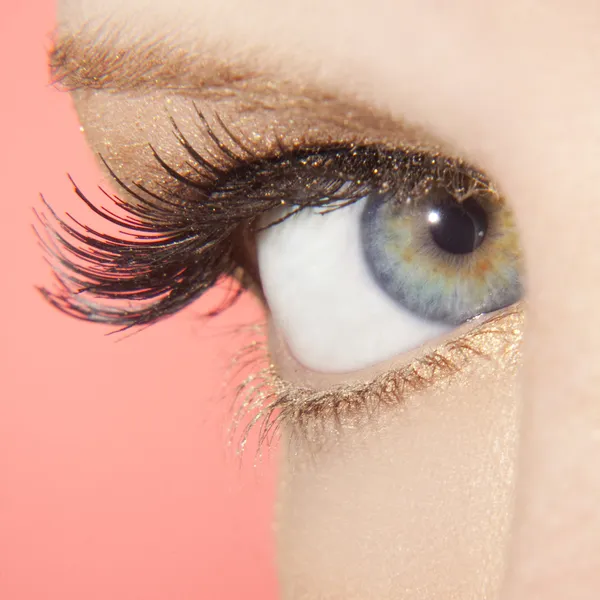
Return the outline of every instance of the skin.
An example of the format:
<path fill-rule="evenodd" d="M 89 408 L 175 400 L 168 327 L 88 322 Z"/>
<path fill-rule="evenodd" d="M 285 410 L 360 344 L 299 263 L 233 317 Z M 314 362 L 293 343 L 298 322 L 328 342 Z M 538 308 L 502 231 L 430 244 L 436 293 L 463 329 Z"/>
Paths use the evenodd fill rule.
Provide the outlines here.
<path fill-rule="evenodd" d="M 62 0 L 60 32 L 77 33 L 88 21 L 118 24 L 123 39 L 133 42 L 150 34 L 161 34 L 184 51 L 203 47 L 221 57 L 249 60 L 274 76 L 341 95 L 397 122 L 407 120 L 425 128 L 429 135 L 486 170 L 503 187 L 519 222 L 527 275 L 527 319 L 523 355 L 519 343 L 489 347 L 492 360 L 473 359 L 455 376 L 400 401 L 373 420 L 332 439 L 319 451 L 296 437 L 288 436 L 282 466 L 277 536 L 283 599 L 483 598 L 529 599 L 597 598 L 600 590 L 600 362 L 600 237 L 599 168 L 600 150 L 599 9 L 595 1 L 507 1 L 500 3 L 459 0 L 451 4 L 401 1 L 285 3 L 274 0 L 207 0 L 204 4 L 187 0 Z M 152 121 L 152 92 L 130 96 L 99 91 L 75 96 L 91 145 L 100 151 L 126 142 L 114 108 L 144 103 L 136 114 Z M 276 346 L 275 355 L 286 377 L 317 385 L 324 384 L 300 369 Z M 160 135 L 161 125 L 148 126 L 138 144 Z M 519 325 L 504 323 L 506 332 Z"/>

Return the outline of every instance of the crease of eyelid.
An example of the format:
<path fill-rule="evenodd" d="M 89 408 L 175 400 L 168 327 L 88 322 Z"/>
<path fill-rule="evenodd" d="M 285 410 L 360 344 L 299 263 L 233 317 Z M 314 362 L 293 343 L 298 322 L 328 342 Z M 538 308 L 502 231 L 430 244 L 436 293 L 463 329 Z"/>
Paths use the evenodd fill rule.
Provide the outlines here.
<path fill-rule="evenodd" d="M 239 436 L 238 454 L 243 454 L 249 438 L 256 432 L 258 440 L 257 460 L 261 457 L 264 449 L 270 447 L 284 428 L 288 437 L 307 444 L 313 452 L 322 451 L 347 430 L 354 430 L 374 421 L 388 410 L 405 406 L 410 398 L 435 386 L 451 382 L 454 377 L 463 372 L 477 359 L 484 360 L 514 361 L 518 356 L 523 334 L 523 301 L 487 319 L 457 338 L 448 341 L 405 364 L 401 364 L 364 382 L 339 384 L 322 391 L 286 382 L 278 375 L 277 368 L 271 361 L 265 340 L 254 340 L 239 351 L 232 361 L 238 374 L 254 366 L 267 362 L 267 366 L 246 377 L 235 389 L 235 411 L 230 433 L 231 444 Z"/>

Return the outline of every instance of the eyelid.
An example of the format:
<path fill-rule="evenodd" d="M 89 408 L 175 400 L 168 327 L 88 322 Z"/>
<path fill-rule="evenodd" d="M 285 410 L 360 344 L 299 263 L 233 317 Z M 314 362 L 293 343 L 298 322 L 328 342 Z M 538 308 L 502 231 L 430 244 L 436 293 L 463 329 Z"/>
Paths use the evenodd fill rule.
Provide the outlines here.
<path fill-rule="evenodd" d="M 230 93 L 225 91 L 211 95 L 209 90 L 198 89 L 192 93 L 181 94 L 150 90 L 142 94 L 99 91 L 76 91 L 73 96 L 87 139 L 95 153 L 101 155 L 112 165 L 118 165 L 121 177 L 126 180 L 141 178 L 160 181 L 160 172 L 147 146 L 152 146 L 175 167 L 183 167 L 187 158 L 177 143 L 169 118 L 173 117 L 195 148 L 211 150 L 211 142 L 198 118 L 195 106 L 218 128 L 211 115 L 219 115 L 237 137 L 248 142 L 256 154 L 273 156 L 281 146 L 287 151 L 336 145 L 376 145 L 390 149 L 402 148 L 419 149 L 452 157 L 456 154 L 421 128 L 373 111 L 371 107 L 333 98 L 313 100 L 273 90 L 259 94 L 243 89 Z"/>
<path fill-rule="evenodd" d="M 127 192 L 126 199 L 104 193 L 117 206 L 120 217 L 110 209 L 97 208 L 76 185 L 75 192 L 96 213 L 120 229 L 112 234 L 97 231 L 76 221 L 66 222 L 51 211 L 41 219 L 46 234 L 45 246 L 55 265 L 60 289 L 41 291 L 53 305 L 73 316 L 126 328 L 149 324 L 174 313 L 197 298 L 225 275 L 236 273 L 234 232 L 287 199 L 290 204 L 311 206 L 334 202 L 351 202 L 361 194 L 361 171 L 368 182 L 380 179 L 384 171 L 371 168 L 383 161 L 392 164 L 423 153 L 363 146 L 320 148 L 315 152 L 297 150 L 286 155 L 285 147 L 276 144 L 277 161 L 272 162 L 260 155 L 250 157 L 248 147 L 217 118 L 218 133 L 196 106 L 198 124 L 204 128 L 212 150 L 204 146 L 198 151 L 182 132 L 175 119 L 171 120 L 172 131 L 187 158 L 184 172 L 170 165 L 153 146 L 149 152 L 163 175 L 155 185 L 143 179 L 130 183 L 112 168 L 111 162 L 102 157 L 114 181 Z M 316 169 L 337 179 L 344 196 L 336 199 L 334 191 L 321 188 L 315 171 L 309 174 L 318 184 L 305 187 L 286 170 L 294 165 L 305 170 Z M 126 306 L 114 306 L 121 301 L 134 302 Z M 305 160 L 317 160 L 318 164 L 301 164 Z M 351 180 L 355 197 L 346 185 Z M 281 186 L 291 180 L 292 185 L 285 190 Z M 253 183 L 257 193 L 253 195 L 249 187 Z M 270 181 L 270 192 L 264 187 Z"/>
<path fill-rule="evenodd" d="M 236 390 L 236 402 L 239 408 L 233 428 L 249 422 L 242 430 L 241 449 L 254 428 L 258 429 L 259 447 L 269 443 L 270 439 L 284 426 L 287 435 L 307 444 L 314 450 L 323 450 L 347 429 L 360 428 L 379 414 L 402 407 L 408 400 L 435 387 L 442 388 L 458 379 L 469 380 L 480 361 L 493 360 L 496 369 L 519 364 L 523 333 L 524 303 L 520 302 L 510 307 L 466 325 L 450 339 L 432 348 L 421 349 L 415 356 L 403 356 L 390 364 L 379 365 L 376 372 L 345 374 L 341 382 L 335 383 L 316 380 L 304 371 L 291 376 L 294 367 L 289 366 L 290 356 L 281 358 L 281 349 L 278 350 L 277 367 L 272 364 L 247 378 Z M 316 385 L 306 386 L 307 379 Z"/>
<path fill-rule="evenodd" d="M 233 245 L 219 246 L 226 238 L 231 240 L 239 225 L 259 215 L 249 211 L 248 196 L 239 197 L 238 209 L 243 209 L 243 218 L 232 221 L 230 211 L 214 214 L 207 195 L 200 201 L 198 194 L 213 189 L 206 182 L 206 174 L 224 190 L 223 179 L 231 174 L 235 158 L 222 151 L 219 161 L 202 146 L 199 156 L 204 157 L 183 178 L 203 173 L 203 178 L 188 186 L 172 174 L 158 181 L 156 189 L 169 192 L 167 199 L 159 197 L 146 183 L 131 184 L 114 171 L 113 176 L 119 185 L 128 187 L 136 202 L 114 198 L 124 217 L 120 224 L 129 233 L 125 238 L 94 230 L 75 221 L 68 223 L 50 210 L 47 217 L 42 217 L 48 250 L 58 266 L 57 275 L 63 289 L 43 291 L 47 299 L 63 311 L 80 318 L 115 324 L 124 328 L 147 324 L 174 313 L 216 282 L 221 275 L 233 275 L 238 265 L 232 258 Z M 255 419 L 264 419 L 262 429 L 266 435 L 286 419 L 293 419 L 301 431 L 304 423 L 311 429 L 319 428 L 329 414 L 335 424 L 352 424 L 376 410 L 403 402 L 409 393 L 421 391 L 458 373 L 468 365 L 470 357 L 487 355 L 487 342 L 474 344 L 475 334 L 469 334 L 447 343 L 442 347 L 375 378 L 370 382 L 341 385 L 327 391 L 294 386 L 281 380 L 271 369 L 262 375 L 275 385 L 266 394 L 271 400 Z M 182 268 L 182 257 L 175 253 L 196 235 L 200 224 L 213 234 L 218 226 L 222 235 L 186 256 L 192 277 L 200 287 L 188 290 L 179 297 L 165 285 L 175 277 L 180 294 L 186 273 Z M 332 148 L 314 148 L 312 154 L 321 158 L 326 154 L 345 153 L 347 160 L 354 152 L 359 164 L 362 153 L 394 159 L 394 152 L 384 147 L 350 146 Z M 479 338 L 506 338 L 505 331 L 483 328 Z M 110 303 L 114 300 L 142 301 L 141 305 L 121 309 Z M 266 197 L 262 213 L 277 205 L 281 196 Z M 243 163 L 235 184 L 243 188 L 248 165 Z M 310 150 L 297 150 L 289 155 L 296 161 L 311 156 Z M 144 303 L 168 299 L 165 311 L 161 306 L 148 310 Z M 154 157 L 163 170 L 169 164 L 155 148 Z M 203 209 L 203 223 L 194 222 L 194 209 Z M 159 264 L 162 270 L 151 280 L 148 270 Z M 77 194 L 94 210 L 98 210 L 76 186 Z M 266 156 L 257 156 L 254 164 L 266 166 Z M 245 148 L 238 147 L 240 161 L 248 159 Z M 114 214 L 105 209 L 104 218 L 114 223 Z M 225 139 L 235 145 L 235 137 L 225 135 Z M 397 154 L 412 154 L 406 150 L 396 150 Z M 244 406 L 255 405 L 254 401 L 246 401 Z M 440 161 L 454 159 L 439 157 Z"/>

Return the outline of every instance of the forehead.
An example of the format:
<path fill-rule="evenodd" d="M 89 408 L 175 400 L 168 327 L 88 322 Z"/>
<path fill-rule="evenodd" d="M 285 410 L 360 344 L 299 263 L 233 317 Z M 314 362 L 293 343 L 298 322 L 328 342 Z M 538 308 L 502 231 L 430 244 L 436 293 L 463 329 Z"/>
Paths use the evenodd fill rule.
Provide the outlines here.
<path fill-rule="evenodd" d="M 301 37 L 320 38 L 324 41 L 338 38 L 340 28 L 348 34 L 348 28 L 359 24 L 358 17 L 365 11 L 360 1 L 322 0 L 318 2 L 281 2 L 277 0 L 128 0 L 58 0 L 59 23 L 62 30 L 73 32 L 90 25 L 110 30 L 118 30 L 120 36 L 131 37 L 150 32 L 166 36 L 184 46 L 192 46 L 198 42 L 207 43 L 216 42 L 219 38 L 238 37 L 242 45 L 249 41 L 261 45 L 271 45 L 263 36 L 268 31 L 281 46 L 296 44 Z M 327 36 L 320 35 L 328 26 L 332 26 Z M 381 0 L 376 0 L 369 5 L 377 4 Z"/>

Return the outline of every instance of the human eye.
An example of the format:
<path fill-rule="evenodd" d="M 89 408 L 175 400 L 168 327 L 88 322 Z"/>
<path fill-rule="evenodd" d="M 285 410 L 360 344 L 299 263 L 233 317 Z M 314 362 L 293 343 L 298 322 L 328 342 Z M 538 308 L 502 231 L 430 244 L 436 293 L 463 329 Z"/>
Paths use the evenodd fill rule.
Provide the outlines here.
<path fill-rule="evenodd" d="M 197 109 L 197 125 L 206 129 L 213 148 L 204 154 L 192 146 L 173 118 L 173 132 L 187 155 L 186 171 L 174 168 L 153 149 L 154 160 L 164 174 L 161 195 L 140 181 L 126 184 L 107 162 L 107 167 L 128 197 L 106 196 L 115 207 L 96 207 L 77 186 L 76 192 L 94 212 L 105 220 L 108 230 L 101 230 L 48 213 L 44 222 L 51 235 L 46 236 L 61 286 L 43 292 L 49 301 L 71 316 L 124 328 L 147 326 L 182 309 L 226 276 L 234 276 L 245 287 L 252 287 L 264 298 L 271 321 L 293 358 L 312 371 L 347 373 L 369 367 L 449 334 L 456 327 L 514 304 L 521 296 L 520 253 L 512 213 L 492 183 L 480 172 L 458 160 L 422 150 L 390 149 L 374 145 L 333 145 L 328 147 L 284 149 L 280 144 L 273 156 L 258 156 L 216 116 L 213 124 Z M 273 398 L 270 406 L 282 408 L 281 397 L 305 398 L 307 407 L 313 402 L 305 389 L 287 388 L 285 393 Z M 368 387 L 351 393 L 354 405 L 360 405 Z M 339 391 L 332 396 L 314 393 L 333 402 Z"/>
<path fill-rule="evenodd" d="M 490 181 L 482 174 L 460 162 L 427 152 L 404 150 L 389 153 L 372 148 L 354 148 L 346 173 L 335 173 L 336 201 L 345 205 L 336 210 L 309 207 L 299 212 L 292 208 L 279 209 L 277 214 L 290 217 L 258 234 L 258 258 L 262 287 L 273 319 L 295 358 L 309 369 L 327 372 L 348 372 L 362 369 L 418 347 L 468 322 L 516 303 L 521 296 L 520 252 L 513 214 Z"/>
<path fill-rule="evenodd" d="M 106 192 L 98 203 L 75 184 L 75 191 L 94 215 L 94 223 L 57 215 L 48 205 L 41 217 L 45 233 L 41 233 L 54 266 L 59 286 L 41 290 L 48 301 L 68 315 L 125 329 L 144 327 L 179 312 L 223 280 L 236 281 L 240 288 L 231 298 L 249 288 L 264 301 L 271 334 L 271 366 L 241 388 L 242 404 L 266 424 L 264 431 L 284 420 L 294 425 L 359 414 L 382 404 L 402 402 L 406 395 L 461 369 L 471 356 L 485 354 L 492 338 L 499 344 L 517 328 L 496 326 L 499 318 L 509 318 L 522 293 L 520 248 L 511 211 L 494 183 L 477 168 L 424 141 L 407 127 L 396 136 L 382 135 L 389 125 L 373 127 L 371 114 L 358 134 L 352 124 L 356 114 L 318 105 L 313 100 L 286 102 L 275 111 L 266 99 L 252 101 L 252 110 L 209 98 L 200 104 L 187 95 L 162 95 L 152 101 L 140 100 L 161 133 L 158 141 L 150 136 L 132 144 L 120 133 L 123 145 L 136 149 L 125 151 L 111 140 L 99 155 L 119 192 Z M 135 101 L 127 98 L 120 104 L 130 110 Z M 113 130 L 130 129 L 127 122 Z"/>

